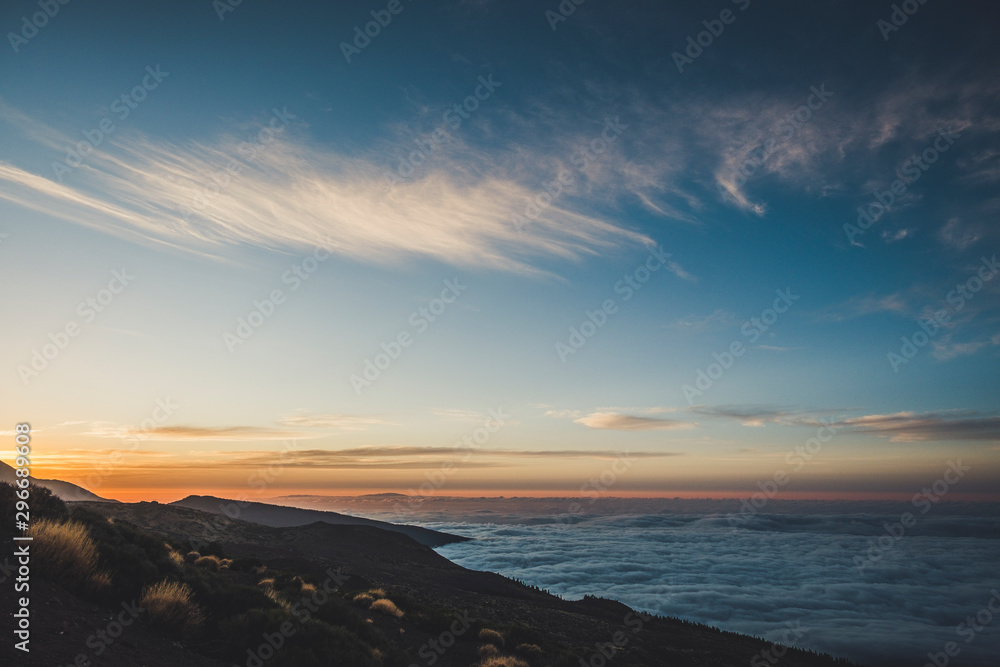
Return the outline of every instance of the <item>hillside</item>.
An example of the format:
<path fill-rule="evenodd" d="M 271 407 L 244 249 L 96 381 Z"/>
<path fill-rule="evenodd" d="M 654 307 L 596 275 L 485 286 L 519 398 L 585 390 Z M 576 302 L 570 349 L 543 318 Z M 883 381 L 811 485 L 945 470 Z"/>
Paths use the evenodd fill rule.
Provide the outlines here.
<path fill-rule="evenodd" d="M 743 666 L 772 646 L 764 641 L 674 619 L 639 615 L 620 603 L 595 597 L 570 602 L 496 574 L 466 570 L 405 535 L 364 525 L 336 525 L 320 522 L 294 527 L 271 527 L 240 520 L 226 519 L 194 509 L 151 503 L 126 504 L 72 503 L 72 511 L 98 513 L 113 520 L 115 526 L 131 526 L 160 536 L 172 545 L 183 545 L 211 526 L 213 545 L 235 563 L 261 563 L 257 577 L 226 571 L 218 576 L 239 577 L 250 584 L 287 580 L 289 575 L 267 575 L 271 572 L 298 573 L 305 581 L 318 581 L 335 567 L 346 577 L 340 594 L 354 610 L 338 611 L 338 621 L 372 646 L 380 665 L 405 667 L 414 664 L 469 667 L 497 648 L 483 648 L 485 635 L 507 653 L 519 650 L 519 658 L 493 663 L 498 665 L 571 667 L 598 657 L 598 649 L 614 656 L 614 665 Z M 790 649 L 780 660 L 785 667 L 815 667 L 847 664 L 826 656 Z M 473 631 L 457 639 L 452 647 L 440 654 L 427 649 L 459 618 L 474 619 Z M 391 600 L 399 609 L 399 616 L 366 610 L 367 601 L 357 608 L 357 599 L 373 600 L 365 591 Z"/>

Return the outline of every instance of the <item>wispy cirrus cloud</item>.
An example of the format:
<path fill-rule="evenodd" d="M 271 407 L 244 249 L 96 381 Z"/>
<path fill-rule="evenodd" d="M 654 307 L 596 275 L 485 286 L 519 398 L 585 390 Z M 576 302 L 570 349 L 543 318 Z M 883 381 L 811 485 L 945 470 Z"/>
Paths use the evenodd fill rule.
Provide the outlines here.
<path fill-rule="evenodd" d="M 669 324 L 665 325 L 666 328 L 673 329 L 688 333 L 698 333 L 723 329 L 734 326 L 740 322 L 735 314 L 722 309 L 717 309 L 711 313 L 703 316 L 693 315 L 681 318 Z"/>
<path fill-rule="evenodd" d="M 1000 416 L 990 415 L 969 411 L 929 413 L 907 412 L 901 412 L 889 414 L 876 414 L 842 420 L 836 423 L 857 432 L 870 433 L 889 437 L 891 441 L 901 442 L 956 440 L 983 440 L 987 441 L 1000 440 Z"/>
<path fill-rule="evenodd" d="M 461 160 L 427 166 L 417 176 L 390 187 L 375 158 L 340 154 L 287 130 L 244 160 L 238 136 L 224 136 L 214 140 L 179 144 L 135 133 L 114 136 L 92 152 L 66 183 L 0 161 L 0 198 L 38 212 L 128 239 L 212 255 L 222 253 L 225 247 L 245 244 L 278 249 L 310 249 L 316 247 L 371 263 L 387 263 L 410 257 L 426 257 L 457 265 L 533 274 L 544 273 L 534 265 L 542 258 L 574 259 L 620 244 L 652 244 L 650 238 L 556 202 L 544 209 L 537 219 L 518 230 L 512 216 L 538 195 L 532 184 L 495 170 L 484 172 Z M 50 136 L 36 123 L 24 129 L 40 140 Z M 25 118 L 10 111 L 3 119 L 23 124 Z M 235 161 L 237 173 L 225 171 Z M 223 186 L 206 188 L 217 180 Z"/>
<path fill-rule="evenodd" d="M 629 431 L 669 430 L 682 430 L 694 428 L 695 423 L 669 419 L 642 416 L 613 412 L 594 412 L 574 420 L 575 422 L 594 429 Z"/>
<path fill-rule="evenodd" d="M 720 405 L 716 406 L 698 405 L 690 409 L 692 413 L 712 417 L 719 417 L 738 420 L 742 425 L 750 427 L 760 427 L 767 423 L 787 424 L 792 423 L 792 419 L 800 413 L 792 408 L 758 405 Z"/>
<path fill-rule="evenodd" d="M 279 418 L 276 423 L 285 426 L 304 428 L 327 428 L 347 430 L 363 430 L 371 426 L 389 424 L 386 420 L 377 417 L 335 414 L 315 414 L 301 411 Z"/>
<path fill-rule="evenodd" d="M 993 104 L 998 87 L 981 82 L 942 77 L 932 80 L 906 79 L 868 100 L 862 113 L 853 102 L 852 91 L 835 82 L 830 84 L 834 96 L 807 121 L 792 127 L 786 119 L 809 95 L 808 89 L 776 95 L 754 95 L 728 101 L 705 110 L 705 123 L 697 126 L 719 158 L 713 176 L 724 201 L 761 217 L 766 214 L 768 203 L 753 194 L 752 180 L 766 174 L 818 194 L 854 191 L 863 196 L 893 180 L 900 165 L 943 129 L 995 134 L 1000 130 L 1000 117 Z M 988 181 L 996 172 L 995 160 L 987 151 L 977 162 L 965 164 L 974 182 Z M 918 204 L 923 199 L 919 193 L 912 191 L 897 199 L 896 207 Z M 750 173 L 749 179 L 738 172 L 745 166 Z M 886 242 L 900 240 L 891 234 Z"/>
<path fill-rule="evenodd" d="M 582 450 L 578 449 L 554 450 L 475 449 L 446 447 L 400 445 L 396 446 L 372 446 L 341 449 L 285 449 L 281 451 L 244 450 L 198 451 L 196 456 L 158 451 L 145 448 L 136 451 L 137 456 L 120 464 L 121 469 L 203 469 L 207 465 L 224 465 L 227 469 L 240 468 L 250 469 L 273 465 L 277 459 L 285 467 L 307 469 L 379 469 L 418 470 L 436 467 L 448 462 L 458 468 L 476 469 L 524 465 L 541 460 L 614 460 L 622 456 L 622 452 L 615 450 Z M 87 469 L 93 465 L 94 457 L 108 455 L 118 450 L 67 450 L 54 457 L 61 467 Z M 629 451 L 628 456 L 633 459 L 655 459 L 684 455 L 680 452 Z"/>
<path fill-rule="evenodd" d="M 854 297 L 842 303 L 826 308 L 816 316 L 816 320 L 828 322 L 840 322 L 847 321 L 873 314 L 884 313 L 907 314 L 911 308 L 904 296 L 898 292 L 885 295 L 867 295 Z"/>
<path fill-rule="evenodd" d="M 122 425 L 109 422 L 90 422 L 81 435 L 102 438 L 124 438 L 140 434 L 143 439 L 151 439 L 165 441 L 187 441 L 192 440 L 217 441 L 279 440 L 316 437 L 316 435 L 297 431 L 250 426 L 233 426 L 211 427 L 176 425 L 178 426 L 161 426 L 142 430 L 132 425 Z"/>

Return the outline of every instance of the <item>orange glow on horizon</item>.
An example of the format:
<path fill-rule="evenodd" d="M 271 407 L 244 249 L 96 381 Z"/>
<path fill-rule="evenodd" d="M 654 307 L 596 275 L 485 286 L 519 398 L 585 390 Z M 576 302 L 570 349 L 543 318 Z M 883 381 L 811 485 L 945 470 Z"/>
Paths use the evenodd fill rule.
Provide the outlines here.
<path fill-rule="evenodd" d="M 93 491 L 103 498 L 128 503 L 146 501 L 170 503 L 192 495 L 197 495 L 275 504 L 275 500 L 280 499 L 284 505 L 294 496 L 341 498 L 350 498 L 400 492 L 378 488 L 335 491 L 328 489 L 293 489 L 285 493 L 273 493 L 266 495 L 259 493 L 247 493 L 245 489 L 224 488 L 218 489 L 195 489 L 179 490 L 175 488 L 143 489 L 131 488 L 109 488 Z M 777 493 L 771 500 L 871 501 L 909 501 L 914 497 L 912 492 L 862 492 L 838 491 L 792 492 Z M 552 489 L 524 490 L 484 489 L 443 491 L 428 498 L 456 497 L 461 498 L 578 498 L 585 497 L 565 490 Z M 620 498 L 682 499 L 739 500 L 749 498 L 754 494 L 743 491 L 621 491 L 602 496 L 601 499 Z M 948 494 L 948 500 L 970 502 L 1000 502 L 1000 493 L 963 493 L 953 492 Z"/>

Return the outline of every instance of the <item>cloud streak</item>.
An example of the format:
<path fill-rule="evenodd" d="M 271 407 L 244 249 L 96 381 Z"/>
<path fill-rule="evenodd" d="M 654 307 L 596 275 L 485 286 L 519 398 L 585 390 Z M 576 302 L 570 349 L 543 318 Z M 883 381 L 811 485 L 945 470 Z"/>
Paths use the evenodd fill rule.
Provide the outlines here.
<path fill-rule="evenodd" d="M 673 430 L 693 429 L 697 424 L 682 421 L 657 418 L 636 416 L 627 414 L 610 412 L 595 412 L 585 416 L 575 419 L 575 422 L 594 429 L 626 431 Z"/>
<path fill-rule="evenodd" d="M 461 161 L 445 166 L 428 166 L 417 177 L 391 187 L 372 158 L 340 155 L 292 134 L 290 128 L 250 153 L 237 137 L 227 136 L 211 142 L 176 144 L 134 133 L 114 138 L 92 152 L 71 177 L 74 185 L 63 184 L 7 162 L 0 162 L 0 198 L 31 210 L 122 237 L 211 255 L 220 254 L 225 246 L 250 245 L 280 250 L 320 248 L 371 263 L 390 263 L 405 258 L 431 258 L 454 265 L 535 274 L 542 272 L 534 266 L 539 259 L 555 257 L 572 260 L 618 244 L 652 244 L 648 237 L 554 203 L 531 224 L 518 231 L 512 217 L 537 192 L 503 173 L 463 169 Z M 23 117 L 7 113 L 6 121 L 23 121 Z M 25 130 L 39 135 L 37 124 Z"/>

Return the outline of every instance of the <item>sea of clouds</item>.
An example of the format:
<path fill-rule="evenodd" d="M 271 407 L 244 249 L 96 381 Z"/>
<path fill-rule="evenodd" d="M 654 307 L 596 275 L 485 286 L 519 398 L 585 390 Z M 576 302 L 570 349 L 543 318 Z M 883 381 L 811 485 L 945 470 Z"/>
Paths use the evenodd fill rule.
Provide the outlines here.
<path fill-rule="evenodd" d="M 934 665 L 927 654 L 938 654 L 939 666 L 1000 666 L 1000 615 L 987 607 L 1000 611 L 1000 517 L 996 503 L 939 503 L 923 514 L 910 503 L 880 502 L 773 501 L 756 514 L 740 513 L 736 501 L 606 499 L 581 505 L 572 499 L 431 499 L 418 505 L 400 505 L 399 500 L 371 498 L 342 509 L 472 537 L 473 541 L 438 547 L 437 552 L 467 568 L 501 573 L 573 600 L 591 594 L 616 599 L 639 610 L 672 616 L 777 641 L 791 624 L 805 631 L 796 646 L 852 658 L 874 667 Z M 906 511 L 916 519 L 898 538 L 887 537 L 886 526 L 898 523 Z M 960 653 L 949 657 L 942 653 L 949 642 L 955 642 Z"/>
<path fill-rule="evenodd" d="M 599 517 L 570 524 L 505 525 L 462 523 L 431 523 L 428 527 L 473 537 L 475 541 L 439 547 L 438 552 L 466 568 L 499 572 L 574 600 L 591 593 L 621 601 L 637 609 L 694 621 L 778 641 L 792 622 L 805 631 L 798 646 L 857 659 L 872 665 L 924 665 L 950 641 L 958 643 L 960 651 L 948 664 L 994 666 L 1000 663 L 1000 613 L 968 642 L 956 629 L 963 620 L 985 608 L 1000 586 L 1000 520 L 974 517 L 929 517 L 887 550 L 873 551 L 882 558 L 859 571 L 854 556 L 865 558 L 872 539 L 884 534 L 883 523 L 896 521 L 900 517 L 759 515 L 740 528 L 719 517 L 647 516 Z M 992 606 L 1000 611 L 1000 592 Z"/>

